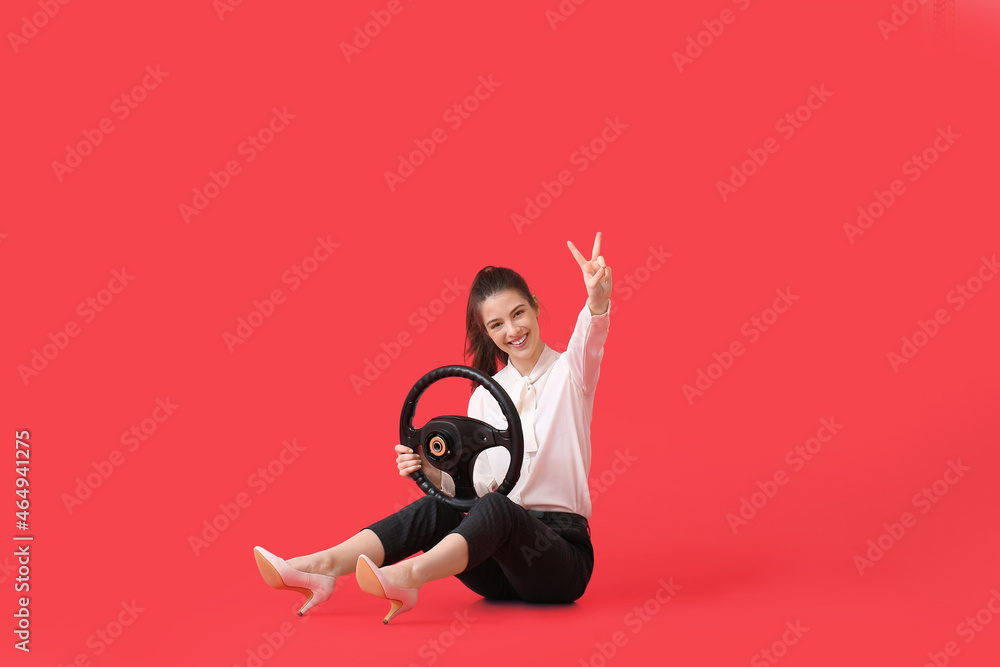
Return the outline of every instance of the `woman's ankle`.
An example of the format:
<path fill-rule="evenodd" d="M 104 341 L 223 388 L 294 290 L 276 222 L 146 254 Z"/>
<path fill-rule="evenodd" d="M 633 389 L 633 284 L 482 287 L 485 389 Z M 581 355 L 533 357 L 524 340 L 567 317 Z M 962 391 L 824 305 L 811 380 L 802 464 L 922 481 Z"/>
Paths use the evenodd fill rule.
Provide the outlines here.
<path fill-rule="evenodd" d="M 390 581 L 401 588 L 421 588 L 425 582 L 420 577 L 416 562 L 417 558 L 400 561 L 390 566 L 380 568 L 386 575 Z"/>
<path fill-rule="evenodd" d="M 336 571 L 335 563 L 327 556 L 322 551 L 311 555 L 293 558 L 287 561 L 290 566 L 301 571 L 311 573 L 337 577 L 344 574 Z"/>

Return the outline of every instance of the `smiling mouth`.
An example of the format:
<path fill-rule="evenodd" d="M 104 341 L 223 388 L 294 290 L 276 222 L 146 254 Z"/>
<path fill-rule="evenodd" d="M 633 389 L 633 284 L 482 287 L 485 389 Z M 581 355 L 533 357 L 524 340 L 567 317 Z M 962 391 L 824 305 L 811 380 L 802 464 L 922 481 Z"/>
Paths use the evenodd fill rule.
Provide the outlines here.
<path fill-rule="evenodd" d="M 526 333 L 520 338 L 507 344 L 516 349 L 523 347 L 526 341 L 528 334 Z"/>

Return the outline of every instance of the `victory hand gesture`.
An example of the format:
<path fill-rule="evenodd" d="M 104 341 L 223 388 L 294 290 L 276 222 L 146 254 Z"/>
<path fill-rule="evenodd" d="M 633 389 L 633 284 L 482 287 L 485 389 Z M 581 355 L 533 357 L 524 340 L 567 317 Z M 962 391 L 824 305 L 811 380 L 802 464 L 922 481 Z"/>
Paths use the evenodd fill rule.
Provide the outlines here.
<path fill-rule="evenodd" d="M 588 295 L 588 307 L 593 315 L 602 315 L 608 310 L 612 287 L 612 281 L 611 268 L 606 265 L 604 258 L 600 255 L 601 233 L 598 231 L 595 238 L 591 260 L 587 261 L 570 240 L 566 243 L 576 259 L 583 273 Z"/>

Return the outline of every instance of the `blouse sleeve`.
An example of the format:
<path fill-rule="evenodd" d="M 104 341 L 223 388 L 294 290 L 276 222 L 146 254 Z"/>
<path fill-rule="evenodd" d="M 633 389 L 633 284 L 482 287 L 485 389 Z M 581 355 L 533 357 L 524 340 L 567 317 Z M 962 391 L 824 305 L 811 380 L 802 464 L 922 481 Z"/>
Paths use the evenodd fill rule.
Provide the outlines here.
<path fill-rule="evenodd" d="M 599 377 L 600 366 L 603 355 L 603 346 L 608 336 L 611 305 L 609 301 L 608 310 L 600 315 L 593 316 L 586 304 L 578 316 L 575 328 L 564 356 L 569 366 L 571 376 L 584 395 L 590 394 L 595 390 Z"/>
<path fill-rule="evenodd" d="M 495 490 L 499 484 L 495 477 L 485 451 L 476 458 L 473 473 L 473 483 L 477 493 L 481 497 L 487 493 Z M 489 395 L 482 387 L 478 387 L 470 398 L 467 415 L 472 418 L 491 423 L 486 417 L 486 411 L 485 398 Z M 455 491 L 454 482 L 448 474 L 442 472 L 442 491 L 453 497 Z"/>

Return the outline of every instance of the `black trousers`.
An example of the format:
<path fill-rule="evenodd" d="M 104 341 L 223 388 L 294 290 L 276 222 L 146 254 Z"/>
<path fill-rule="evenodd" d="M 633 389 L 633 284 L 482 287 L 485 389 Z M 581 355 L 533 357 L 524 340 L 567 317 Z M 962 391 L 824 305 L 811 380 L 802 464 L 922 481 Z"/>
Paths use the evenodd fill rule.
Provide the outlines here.
<path fill-rule="evenodd" d="M 469 547 L 469 561 L 466 570 L 456 576 L 468 588 L 487 599 L 569 603 L 582 596 L 593 572 L 594 556 L 588 523 L 584 517 L 573 513 L 528 511 L 495 491 L 480 498 L 466 515 L 434 497 L 426 496 L 368 527 L 378 536 L 385 550 L 384 565 L 390 565 L 421 551 L 428 551 L 450 532 L 465 537 Z"/>

